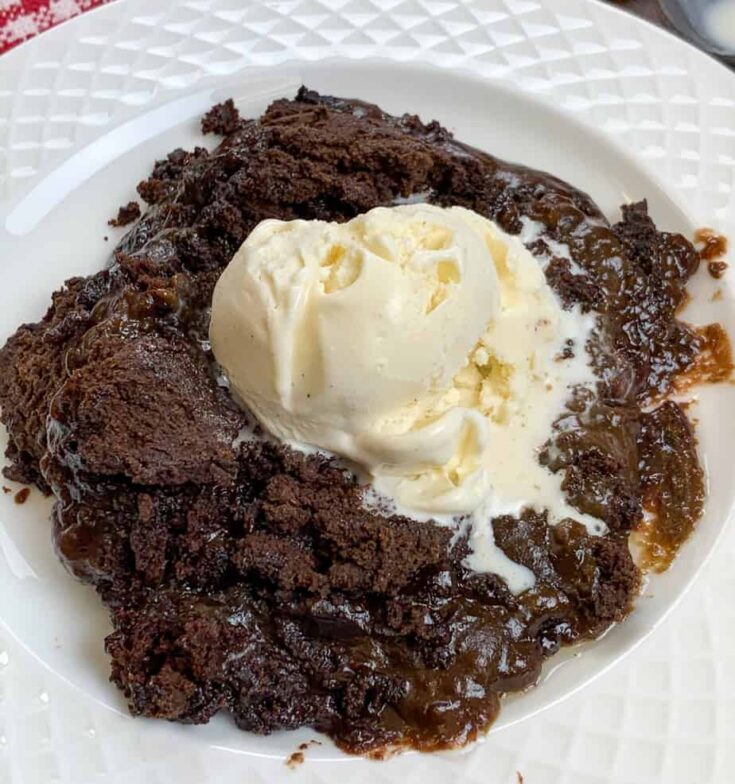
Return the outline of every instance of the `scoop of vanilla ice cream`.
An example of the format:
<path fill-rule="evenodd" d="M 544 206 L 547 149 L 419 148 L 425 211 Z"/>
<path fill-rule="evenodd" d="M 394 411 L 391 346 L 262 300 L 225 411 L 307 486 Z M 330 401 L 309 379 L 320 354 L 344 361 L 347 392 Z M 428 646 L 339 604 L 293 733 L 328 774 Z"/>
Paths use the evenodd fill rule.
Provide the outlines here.
<path fill-rule="evenodd" d="M 268 431 L 282 440 L 309 444 L 355 460 L 373 472 L 382 470 L 400 475 L 421 473 L 425 468 L 458 462 L 457 471 L 468 474 L 483 436 L 484 420 L 472 410 L 450 410 L 414 430 L 421 404 L 449 388 L 501 303 L 497 273 L 484 240 L 462 212 L 420 204 L 391 208 L 377 208 L 346 223 L 268 220 L 260 223 L 243 244 L 218 281 L 213 298 L 210 337 L 214 354 L 226 373 L 232 387 Z M 438 497 L 418 506 L 428 511 L 467 512 L 477 503 L 435 492 Z M 454 496 L 466 494 L 470 484 Z"/>
<path fill-rule="evenodd" d="M 495 545 L 490 520 L 500 514 L 517 514 L 526 506 L 548 511 L 558 520 L 571 515 L 599 533 L 600 523 L 567 507 L 558 477 L 539 464 L 538 454 L 574 385 L 595 383 L 585 346 L 595 319 L 562 309 L 539 264 L 518 238 L 507 234 L 490 221 L 465 208 L 407 205 L 375 209 L 346 223 L 264 220 L 248 237 L 221 276 L 214 291 L 210 332 L 212 349 L 236 393 L 271 434 L 284 441 L 330 451 L 361 465 L 380 499 L 389 498 L 397 512 L 446 523 L 462 518 L 471 520 L 469 567 L 501 574 L 514 592 L 533 585 L 533 573 L 507 558 Z"/>

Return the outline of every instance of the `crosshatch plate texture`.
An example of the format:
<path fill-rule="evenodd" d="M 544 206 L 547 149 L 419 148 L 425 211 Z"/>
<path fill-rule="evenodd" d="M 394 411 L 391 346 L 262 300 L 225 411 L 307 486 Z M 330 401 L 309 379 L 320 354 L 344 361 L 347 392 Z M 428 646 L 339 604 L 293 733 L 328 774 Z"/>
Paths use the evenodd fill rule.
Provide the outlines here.
<path fill-rule="evenodd" d="M 291 95 L 302 82 L 319 90 L 378 102 L 391 112 L 408 111 L 439 120 L 466 141 L 498 155 L 547 169 L 589 191 L 611 218 L 624 200 L 646 197 L 660 226 L 690 233 L 705 224 L 731 234 L 735 223 L 735 75 L 670 35 L 594 0 L 123 0 L 73 20 L 0 58 L 0 341 L 20 322 L 39 318 L 53 289 L 68 277 L 99 269 L 120 232 L 105 225 L 118 206 L 131 198 L 153 159 L 176 146 L 202 143 L 196 120 L 212 103 L 232 95 L 245 115 L 258 115 L 273 98 Z M 731 445 L 735 440 L 735 386 L 699 391 L 695 413 L 711 489 L 705 518 L 670 572 L 649 582 L 632 618 L 595 643 L 556 660 L 536 690 L 509 701 L 489 737 L 463 753 L 426 756 L 411 754 L 379 764 L 343 756 L 322 737 L 294 770 L 284 760 L 315 733 L 305 731 L 260 738 L 238 732 L 224 716 L 200 728 L 131 719 L 108 677 L 102 642 L 108 623 L 91 590 L 78 585 L 66 574 L 51 551 L 48 502 L 35 491 L 22 507 L 0 493 L 0 784 L 333 784 L 444 784 L 731 784 L 735 774 L 735 532 L 725 524 L 733 504 Z M 735 324 L 734 289 L 730 273 L 718 282 L 700 273 L 685 318 Z"/>

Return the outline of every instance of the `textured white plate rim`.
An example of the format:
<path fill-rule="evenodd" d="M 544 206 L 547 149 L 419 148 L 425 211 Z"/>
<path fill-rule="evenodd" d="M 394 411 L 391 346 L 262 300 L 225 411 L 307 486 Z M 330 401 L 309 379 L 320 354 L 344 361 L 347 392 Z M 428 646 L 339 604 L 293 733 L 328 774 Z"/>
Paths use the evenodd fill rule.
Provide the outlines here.
<path fill-rule="evenodd" d="M 641 644 L 645 638 L 649 636 L 652 631 L 659 626 L 664 619 L 670 615 L 674 607 L 678 605 L 685 594 L 691 587 L 694 581 L 703 571 L 717 545 L 724 535 L 727 526 L 732 525 L 733 513 L 731 508 L 727 523 L 721 526 L 715 541 L 704 559 L 700 562 L 688 581 L 681 589 L 668 606 L 665 612 L 647 632 L 637 640 L 635 644 L 622 654 L 611 661 L 592 676 L 587 678 L 574 689 L 566 693 L 561 697 L 540 708 L 529 715 L 535 715 L 551 705 L 556 704 L 577 691 L 604 673 Z M 56 677 L 64 678 L 52 668 L 31 649 L 26 648 L 32 656 L 50 671 L 55 673 Z M 577 124 L 584 128 L 586 132 L 590 133 L 589 127 L 582 121 L 572 115 L 567 114 L 565 118 L 566 122 Z M 668 35 L 673 45 L 684 46 L 674 35 L 663 33 L 651 25 L 647 25 L 658 34 Z M 466 70 L 469 79 L 482 81 L 487 78 L 479 75 L 474 71 Z M 36 42 L 30 41 L 14 50 L 20 55 L 23 50 L 29 50 Z M 544 106 L 548 109 L 549 103 L 535 95 L 527 96 L 529 100 L 538 101 L 539 105 Z M 65 30 L 68 26 L 66 24 L 47 35 L 57 34 L 65 38 Z M 494 85 L 498 89 L 509 90 L 505 80 L 501 79 Z M 674 191 L 671 195 L 678 205 L 681 205 L 681 195 Z M 712 59 L 697 51 L 696 55 L 711 65 Z M 719 76 L 726 75 L 728 79 L 732 79 L 733 75 L 718 63 L 714 63 L 725 70 Z M 403 63 L 409 68 L 421 68 L 426 67 L 418 63 Z M 610 8 L 609 11 L 626 17 L 626 12 L 616 8 Z M 606 144 L 618 145 L 618 141 L 610 141 L 600 130 L 599 134 L 603 135 Z M 113 6 L 105 6 L 90 13 L 98 14 Z M 661 182 L 665 179 L 662 175 L 659 179 L 658 173 L 653 173 L 654 177 Z M 12 629 L 8 629 L 4 621 L 0 620 L 0 624 L 12 634 Z M 63 679 L 77 690 L 81 690 L 71 681 Z M 512 723 L 499 726 L 496 730 L 509 727 Z M 11 52 L 7 57 L 12 57 L 15 52 Z M 253 752 L 242 752 L 251 756 Z M 652 172 L 648 171 L 648 177 L 652 176 Z M 4 61 L 0 60 L 0 69 Z M 636 24 L 643 24 L 639 20 Z M 120 5 L 119 1 L 115 5 Z M 71 25 L 74 20 L 70 20 Z"/>
<path fill-rule="evenodd" d="M 735 73 L 716 58 L 691 44 L 669 29 L 657 25 L 605 0 L 575 0 L 575 2 L 590 3 L 602 6 L 601 12 L 617 17 L 633 30 L 637 27 L 648 30 L 650 34 L 668 39 L 669 45 L 685 52 L 703 67 L 719 71 L 719 77 L 735 83 Z M 74 27 L 91 18 L 101 17 L 112 8 L 117 8 L 131 4 L 130 0 L 109 0 L 105 4 L 97 6 L 79 15 L 68 18 L 41 34 L 27 39 L 0 56 L 2 66 L 12 66 L 29 52 L 38 50 L 42 44 L 70 37 L 67 31 L 70 25 Z M 495 82 L 496 88 L 510 92 L 517 88 L 504 76 L 498 78 L 479 73 L 470 66 L 453 67 L 456 72 L 464 72 L 468 77 L 481 82 L 491 80 Z M 566 112 L 566 121 L 584 129 L 589 133 L 596 133 L 603 143 L 621 147 L 620 142 L 593 128 L 570 112 Z M 665 177 L 653 169 L 649 169 L 647 175 L 656 179 L 685 214 L 687 210 L 681 201 L 682 197 L 665 182 Z M 443 72 L 447 67 L 420 58 L 408 60 L 402 58 L 394 62 L 399 66 L 433 68 Z M 549 103 L 546 90 L 540 90 L 536 93 L 526 91 L 526 99 L 548 107 Z M 287 3 L 287 0 L 245 0 L 245 4 L 255 5 Z M 361 62 L 371 59 L 391 61 L 387 56 L 370 57 L 358 54 L 354 57 Z M 345 55 L 330 55 L 327 59 L 339 60 Z M 37 177 L 32 177 L 29 183 L 29 191 L 33 188 Z M 343 0 L 333 0 L 335 6 L 341 5 Z M 16 207 L 22 197 L 13 199 Z M 309 60 L 292 62 L 309 64 Z"/>

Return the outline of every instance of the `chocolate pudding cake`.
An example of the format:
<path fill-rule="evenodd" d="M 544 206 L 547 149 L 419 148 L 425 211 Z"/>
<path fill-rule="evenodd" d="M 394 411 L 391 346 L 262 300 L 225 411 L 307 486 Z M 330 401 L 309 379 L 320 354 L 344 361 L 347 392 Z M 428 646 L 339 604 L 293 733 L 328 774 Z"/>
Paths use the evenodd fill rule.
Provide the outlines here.
<path fill-rule="evenodd" d="M 666 569 L 702 514 L 705 486 L 691 423 L 669 393 L 688 382 L 724 379 L 731 371 L 728 339 L 717 325 L 695 329 L 676 319 L 701 258 L 687 238 L 656 229 L 644 202 L 623 206 L 620 221 L 612 226 L 588 196 L 548 174 L 504 162 L 455 140 L 445 128 L 410 115 L 392 117 L 370 104 L 319 95 L 302 87 L 294 100 L 278 100 L 257 120 L 242 120 L 231 100 L 213 108 L 202 121 L 203 132 L 224 137 L 214 149 L 173 150 L 137 188 L 148 208 L 120 241 L 108 266 L 93 276 L 67 280 L 41 322 L 21 325 L 0 351 L 0 406 L 10 436 L 5 475 L 54 494 L 53 535 L 59 557 L 74 575 L 95 587 L 115 626 L 105 643 L 111 659 L 111 680 L 124 692 L 132 714 L 198 724 L 225 710 L 243 730 L 259 733 L 308 726 L 326 733 L 346 752 L 378 755 L 402 746 L 428 750 L 462 746 L 490 728 L 505 694 L 525 690 L 537 681 L 543 662 L 563 646 L 596 638 L 632 611 L 644 571 Z M 567 504 L 580 516 L 600 520 L 602 533 L 593 534 L 573 515 L 554 521 L 543 507 L 493 518 L 494 545 L 533 576 L 533 586 L 514 592 L 500 575 L 468 567 L 472 531 L 420 520 L 365 502 L 365 485 L 339 461 L 271 439 L 232 393 L 213 354 L 209 334 L 213 290 L 222 272 L 257 225 L 266 219 L 346 222 L 377 207 L 422 203 L 471 210 L 526 242 L 563 308 L 592 318 L 595 327 L 586 346 L 569 340 L 557 358 L 562 364 L 587 351 L 596 381 L 594 387 L 572 389 L 537 453 L 541 465 L 558 479 Z M 116 221 L 137 218 L 137 206 L 128 204 Z"/>

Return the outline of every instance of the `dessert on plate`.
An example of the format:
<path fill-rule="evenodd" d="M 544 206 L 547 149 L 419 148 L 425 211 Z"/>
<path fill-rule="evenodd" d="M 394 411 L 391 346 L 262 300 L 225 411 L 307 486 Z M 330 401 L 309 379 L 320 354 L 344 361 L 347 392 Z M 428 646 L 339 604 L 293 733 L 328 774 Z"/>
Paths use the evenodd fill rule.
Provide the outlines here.
<path fill-rule="evenodd" d="M 387 115 L 369 103 L 323 96 L 302 88 L 294 100 L 278 100 L 257 120 L 242 120 L 231 100 L 211 109 L 202 130 L 223 137 L 214 149 L 174 150 L 138 188 L 148 208 L 117 245 L 110 264 L 93 276 L 68 280 L 40 322 L 21 326 L 0 351 L 0 405 L 9 436 L 7 476 L 54 493 L 53 534 L 59 556 L 73 574 L 95 587 L 115 628 L 105 642 L 116 683 L 134 714 L 199 724 L 226 710 L 243 730 L 264 733 L 307 725 L 326 733 L 348 752 L 378 755 L 404 746 L 427 750 L 461 746 L 491 727 L 505 694 L 530 688 L 558 648 L 597 637 L 631 613 L 645 573 L 667 568 L 701 516 L 706 488 L 692 424 L 672 394 L 691 383 L 727 379 L 732 368 L 727 337 L 718 324 L 695 329 L 676 318 L 701 257 L 687 238 L 657 230 L 643 202 L 623 206 L 620 221 L 611 225 L 589 197 L 551 175 L 504 162 L 459 142 L 437 123 Z M 118 223 L 137 218 L 135 204 L 120 210 Z"/>

